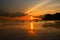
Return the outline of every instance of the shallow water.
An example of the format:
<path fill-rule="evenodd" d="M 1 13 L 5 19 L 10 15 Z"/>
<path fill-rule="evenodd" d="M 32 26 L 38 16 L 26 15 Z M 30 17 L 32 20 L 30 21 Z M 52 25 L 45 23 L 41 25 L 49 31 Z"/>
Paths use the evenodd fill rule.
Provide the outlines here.
<path fill-rule="evenodd" d="M 60 40 L 60 23 L 56 23 L 52 21 L 47 21 L 49 22 L 43 21 L 39 22 L 41 21 L 38 22 L 32 21 L 31 22 L 27 21 L 23 22 L 19 21 L 0 21 L 0 40 Z"/>

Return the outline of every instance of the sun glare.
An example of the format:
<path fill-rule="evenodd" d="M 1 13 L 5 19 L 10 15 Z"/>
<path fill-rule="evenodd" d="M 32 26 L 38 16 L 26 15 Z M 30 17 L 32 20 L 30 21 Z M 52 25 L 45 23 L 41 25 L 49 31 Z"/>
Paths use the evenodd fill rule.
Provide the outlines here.
<path fill-rule="evenodd" d="M 33 20 L 33 16 L 31 16 L 30 19 Z"/>

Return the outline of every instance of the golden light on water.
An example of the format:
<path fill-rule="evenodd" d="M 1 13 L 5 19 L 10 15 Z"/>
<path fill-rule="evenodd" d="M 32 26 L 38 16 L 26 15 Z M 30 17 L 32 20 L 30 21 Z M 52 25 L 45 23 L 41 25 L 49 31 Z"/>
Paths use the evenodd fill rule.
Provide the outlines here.
<path fill-rule="evenodd" d="M 31 23 L 31 29 L 34 29 L 33 24 L 33 23 L 32 21 Z M 32 15 L 30 19 L 31 19 L 31 22 L 33 19 Z"/>
<path fill-rule="evenodd" d="M 31 22 L 31 29 L 34 29 L 33 24 L 33 22 Z"/>
<path fill-rule="evenodd" d="M 29 29 L 27 34 L 30 36 L 35 36 L 36 34 L 34 30 L 30 29 L 30 31 Z"/>
<path fill-rule="evenodd" d="M 31 25 L 29 30 L 28 31 L 29 36 L 35 36 L 36 35 L 35 32 L 32 20 L 31 22 L 30 26 Z"/>
<path fill-rule="evenodd" d="M 34 28 L 32 20 L 33 20 L 33 16 L 30 16 L 31 21 L 30 24 L 30 28 L 28 32 L 29 36 L 34 36 L 35 34 L 34 29 L 33 31 Z"/>

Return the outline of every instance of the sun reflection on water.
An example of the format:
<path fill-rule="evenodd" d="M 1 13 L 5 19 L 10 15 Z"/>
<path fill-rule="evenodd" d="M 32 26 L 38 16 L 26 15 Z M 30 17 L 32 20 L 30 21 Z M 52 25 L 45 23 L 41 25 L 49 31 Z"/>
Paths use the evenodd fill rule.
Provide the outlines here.
<path fill-rule="evenodd" d="M 31 18 L 31 29 L 35 29 L 33 28 L 33 24 L 32 20 L 34 19 L 31 15 L 30 20 Z"/>
<path fill-rule="evenodd" d="M 31 21 L 30 28 L 28 31 L 29 36 L 36 36 L 35 30 L 33 25 L 33 21 L 32 23 Z"/>
<path fill-rule="evenodd" d="M 34 18 L 32 16 L 30 17 L 31 21 L 30 24 L 31 22 L 30 26 L 29 33 L 30 36 L 35 36 L 34 26 L 33 25 L 33 21 L 32 21 Z"/>
<path fill-rule="evenodd" d="M 30 29 L 29 31 L 28 29 L 28 35 L 31 36 L 35 36 L 35 31 Z"/>
<path fill-rule="evenodd" d="M 34 29 L 33 24 L 33 22 L 31 22 L 31 29 L 33 30 Z"/>

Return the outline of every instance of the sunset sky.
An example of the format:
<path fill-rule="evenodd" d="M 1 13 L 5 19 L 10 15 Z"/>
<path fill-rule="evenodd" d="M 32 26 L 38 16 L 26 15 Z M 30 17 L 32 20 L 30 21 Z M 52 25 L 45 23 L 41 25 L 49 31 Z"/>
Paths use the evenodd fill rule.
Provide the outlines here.
<path fill-rule="evenodd" d="M 17 12 L 21 12 L 31 15 L 42 15 L 47 13 L 51 13 L 52 14 L 58 12 L 60 12 L 60 0 L 0 0 L 0 9 L 4 9 L 4 10 L 12 13 Z"/>

